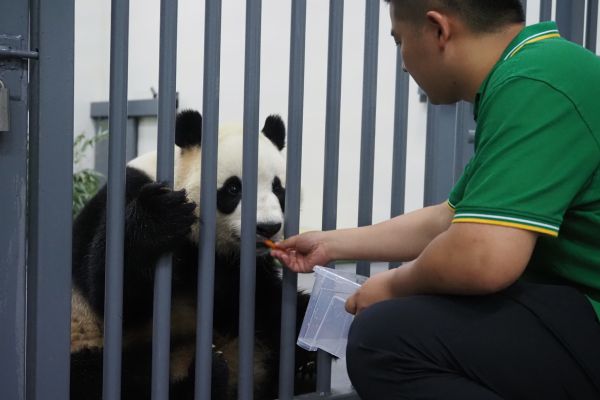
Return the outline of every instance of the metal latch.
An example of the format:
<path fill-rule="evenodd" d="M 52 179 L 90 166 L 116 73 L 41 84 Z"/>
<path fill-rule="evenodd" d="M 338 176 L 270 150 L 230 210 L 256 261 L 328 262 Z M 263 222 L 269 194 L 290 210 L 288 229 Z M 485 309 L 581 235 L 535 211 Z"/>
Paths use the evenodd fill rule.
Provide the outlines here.
<path fill-rule="evenodd" d="M 9 91 L 4 82 L 0 80 L 0 132 L 8 132 L 10 129 L 10 121 L 9 117 L 10 111 L 10 102 Z"/>

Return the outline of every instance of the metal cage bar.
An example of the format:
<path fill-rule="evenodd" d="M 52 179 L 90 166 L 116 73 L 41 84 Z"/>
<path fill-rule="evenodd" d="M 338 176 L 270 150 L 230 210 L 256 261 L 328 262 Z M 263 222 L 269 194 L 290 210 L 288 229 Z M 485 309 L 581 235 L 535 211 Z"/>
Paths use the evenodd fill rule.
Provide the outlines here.
<path fill-rule="evenodd" d="M 585 1 L 557 0 L 556 5 L 556 21 L 562 36 L 571 41 L 583 45 L 584 37 L 585 5 Z"/>
<path fill-rule="evenodd" d="M 586 36 L 585 42 L 587 49 L 595 53 L 597 52 L 597 40 L 598 18 L 599 0 L 588 0 L 587 9 Z"/>
<path fill-rule="evenodd" d="M 306 0 L 292 0 L 291 22 L 288 121 L 285 207 L 284 236 L 289 237 L 299 232 L 302 141 L 304 86 L 306 19 Z M 297 274 L 287 268 L 283 268 L 281 333 L 279 383 L 279 399 L 284 400 L 292 399 L 294 392 L 296 325 L 297 303 Z"/>
<path fill-rule="evenodd" d="M 219 90 L 220 70 L 221 22 L 221 14 L 222 4 L 221 0 L 213 0 L 205 3 L 204 71 L 203 82 L 203 118 L 201 150 L 202 154 L 201 164 L 200 201 L 202 205 L 200 209 L 200 234 L 202 238 L 199 245 L 198 296 L 197 301 L 195 391 L 195 398 L 199 400 L 211 400 L 212 354 L 212 329 L 205 329 L 213 326 L 214 286 L 215 264 L 216 222 L 216 205 L 218 146 Z"/>
<path fill-rule="evenodd" d="M 121 393 L 121 370 L 123 283 L 124 249 L 125 172 L 127 113 L 128 50 L 129 0 L 111 0 L 111 50 L 110 61 L 109 164 L 107 191 L 106 264 L 105 293 L 103 387 L 103 395 L 104 399 L 119 400 Z"/>
<path fill-rule="evenodd" d="M 241 244 L 239 328 L 239 359 L 238 400 L 251 400 L 253 396 L 253 365 L 254 333 L 256 265 L 256 243 L 257 177 L 258 151 L 260 74 L 261 0 L 254 0 L 246 2 L 246 29 L 244 93 L 243 150 L 243 169 L 242 186 L 244 193 L 242 200 Z"/>
<path fill-rule="evenodd" d="M 366 0 L 364 52 L 363 87 L 362 110 L 361 143 L 358 218 L 358 226 L 372 225 L 373 197 L 374 167 L 375 139 L 376 111 L 377 77 L 379 22 L 379 16 L 380 0 Z M 359 275 L 370 276 L 370 262 L 361 260 L 357 264 L 356 270 Z"/>
<path fill-rule="evenodd" d="M 0 295 L 0 320 L 2 324 L 0 331 L 0 384 L 3 400 L 23 400 L 25 395 L 25 354 L 26 320 L 27 228 L 27 214 L 21 211 L 27 209 L 27 195 L 28 109 L 30 98 L 27 92 L 17 88 L 25 88 L 28 77 L 29 64 L 22 60 L 7 60 L 0 57 L 0 63 L 13 64 L 10 70 L 0 67 L 0 78 L 6 87 L 10 89 L 13 97 L 9 102 L 10 120 L 9 131 L 0 133 L 0 185 L 3 189 L 0 198 L 1 205 L 0 210 Z M 29 45 L 29 2 L 12 3 L 0 13 L 0 24 L 3 30 L 14 33 L 13 39 L 22 39 L 22 46 Z M 7 34 L 0 41 L 3 45 L 4 40 L 10 40 Z"/>
<path fill-rule="evenodd" d="M 409 99 L 409 74 L 404 70 L 401 50 L 398 46 L 396 53 L 396 72 L 394 118 L 394 127 L 391 188 L 391 198 L 390 217 L 394 217 L 404 213 L 405 201 L 406 168 L 407 146 L 408 103 Z M 394 262 L 389 264 L 390 268 L 398 267 L 400 263 Z"/>
<path fill-rule="evenodd" d="M 176 109 L 176 70 L 177 48 L 177 0 L 161 0 L 160 11 L 160 39 L 159 72 L 157 165 L 157 181 L 166 182 L 173 188 L 175 113 Z M 152 364 L 151 396 L 153 400 L 168 400 L 169 396 L 170 338 L 172 267 L 172 253 L 160 257 L 155 270 L 153 315 Z"/>
<path fill-rule="evenodd" d="M 547 21 L 551 20 L 552 16 L 552 7 L 553 5 L 552 0 L 540 0 L 540 21 Z"/>
<path fill-rule="evenodd" d="M 74 88 L 74 0 L 68 0 L 53 4 L 37 0 L 31 2 L 31 46 L 39 50 L 39 59 L 31 64 L 31 95 L 29 151 L 29 218 L 27 274 L 27 326 L 26 349 L 26 399 L 46 399 L 50 394 L 57 398 L 68 398 L 69 388 L 69 372 L 71 280 L 73 136 Z"/>
<path fill-rule="evenodd" d="M 330 0 L 329 9 L 328 53 L 327 70 L 326 116 L 325 127 L 324 170 L 323 195 L 322 230 L 332 230 L 337 228 L 337 207 L 338 185 L 340 120 L 341 97 L 342 55 L 344 0 Z M 320 349 L 317 354 L 317 393 L 329 393 L 331 389 L 331 356 Z M 331 263 L 327 266 L 334 268 L 335 264 Z"/>

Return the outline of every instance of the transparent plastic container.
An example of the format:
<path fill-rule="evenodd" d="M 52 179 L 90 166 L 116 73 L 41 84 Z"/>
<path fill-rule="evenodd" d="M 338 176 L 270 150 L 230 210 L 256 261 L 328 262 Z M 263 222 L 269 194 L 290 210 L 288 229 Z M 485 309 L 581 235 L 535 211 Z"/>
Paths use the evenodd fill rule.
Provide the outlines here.
<path fill-rule="evenodd" d="M 297 342 L 300 347 L 310 351 L 323 350 L 339 358 L 344 358 L 345 354 L 348 332 L 354 316 L 345 311 L 345 302 L 364 282 L 368 278 L 349 272 L 316 266 L 314 270 L 315 274 L 315 280 L 308 306 Z"/>

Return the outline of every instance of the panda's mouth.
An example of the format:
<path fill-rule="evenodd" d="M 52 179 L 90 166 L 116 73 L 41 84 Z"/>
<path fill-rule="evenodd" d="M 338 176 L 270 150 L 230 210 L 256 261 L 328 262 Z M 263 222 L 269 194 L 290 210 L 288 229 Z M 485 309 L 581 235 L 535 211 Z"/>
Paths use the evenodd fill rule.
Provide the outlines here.
<path fill-rule="evenodd" d="M 264 242 L 271 239 L 265 237 L 259 234 L 256 234 L 255 241 L 255 246 L 257 258 L 258 257 L 268 256 L 270 254 L 271 248 Z M 238 247 L 241 251 L 241 237 L 238 235 L 234 235 L 234 239 Z"/>
<path fill-rule="evenodd" d="M 268 243 L 272 243 L 271 239 L 268 238 L 257 233 L 256 238 L 256 252 L 257 256 L 265 256 L 270 254 L 271 248 L 268 244 Z"/>

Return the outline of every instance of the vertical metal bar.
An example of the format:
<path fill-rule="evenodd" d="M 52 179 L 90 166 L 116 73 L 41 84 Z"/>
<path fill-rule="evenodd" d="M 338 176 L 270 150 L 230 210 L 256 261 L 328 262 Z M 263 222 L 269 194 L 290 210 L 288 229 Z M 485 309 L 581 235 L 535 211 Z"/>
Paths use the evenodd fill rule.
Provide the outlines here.
<path fill-rule="evenodd" d="M 161 0 L 160 35 L 158 115 L 157 174 L 158 180 L 173 186 L 174 142 L 176 102 L 176 70 L 177 48 L 177 0 Z M 172 269 L 172 254 L 161 256 L 157 264 L 155 273 L 154 294 L 152 373 L 152 400 L 169 400 L 170 332 L 171 291 Z"/>
<path fill-rule="evenodd" d="M 106 268 L 105 286 L 104 328 L 103 399 L 120 400 L 121 390 L 122 309 L 123 293 L 124 236 L 126 131 L 127 123 L 128 42 L 129 14 L 129 0 L 111 0 L 111 30 L 109 132 L 109 165 L 107 189 Z"/>
<path fill-rule="evenodd" d="M 360 174 L 359 187 L 358 226 L 372 225 L 373 193 L 375 140 L 376 106 L 378 49 L 379 17 L 379 0 L 366 0 L 365 36 L 363 81 L 362 117 L 361 138 Z M 366 276 L 370 276 L 370 261 L 359 261 L 357 265 L 357 273 Z"/>
<path fill-rule="evenodd" d="M 553 5 L 552 0 L 540 0 L 540 21 L 548 21 L 552 19 L 552 7 Z"/>
<path fill-rule="evenodd" d="M 591 51 L 595 53 L 597 52 L 597 34 L 598 22 L 599 0 L 588 0 L 587 12 L 586 35 L 586 48 Z"/>
<path fill-rule="evenodd" d="M 324 151 L 325 157 L 324 170 L 322 230 L 331 230 L 337 228 L 337 206 L 338 184 L 339 150 L 341 94 L 342 60 L 343 24 L 344 5 L 343 0 L 330 0 L 329 13 L 328 52 L 327 77 L 326 114 L 325 135 L 325 147 Z"/>
<path fill-rule="evenodd" d="M 436 106 L 429 104 L 428 108 L 427 123 L 426 153 L 425 170 L 425 181 L 424 204 L 426 206 L 436 204 L 446 199 L 451 189 L 454 182 L 454 163 L 455 153 L 447 150 L 455 148 L 456 132 L 456 105 L 446 105 Z"/>
<path fill-rule="evenodd" d="M 0 78 L 12 94 L 9 104 L 10 110 L 10 131 L 0 133 L 0 187 L 2 187 L 0 214 L 0 298 L 0 320 L 2 324 L 0 331 L 0 384 L 3 400 L 25 400 L 25 388 L 26 287 L 27 223 L 27 189 L 28 113 L 29 97 L 26 90 L 28 78 L 28 62 L 24 60 L 3 60 L 0 69 Z M 0 24 L 4 32 L 12 32 L 14 40 L 20 41 L 21 47 L 29 46 L 29 3 L 23 2 L 13 3 L 0 14 Z M 4 35 L 7 40 L 9 35 Z"/>
<path fill-rule="evenodd" d="M 244 191 L 242 198 L 241 249 L 240 284 L 240 317 L 238 399 L 244 400 L 253 398 L 253 367 L 254 333 L 256 262 L 255 258 L 257 193 L 258 137 L 259 128 L 258 124 L 260 79 L 261 0 L 246 1 L 246 27 L 244 97 L 243 152 L 243 168 L 242 187 Z"/>
<path fill-rule="evenodd" d="M 394 217 L 404 213 L 405 199 L 406 165 L 407 145 L 407 129 L 408 115 L 409 85 L 409 74 L 403 68 L 403 63 L 401 50 L 398 46 L 396 56 L 396 74 L 394 118 L 394 135 L 393 142 L 391 204 L 390 217 Z M 400 263 L 394 262 L 389 264 L 389 269 L 394 268 L 400 265 Z"/>
<path fill-rule="evenodd" d="M 337 226 L 337 206 L 338 184 L 339 150 L 341 91 L 342 61 L 343 26 L 344 5 L 343 0 L 330 0 L 329 11 L 328 52 L 327 77 L 326 114 L 325 134 L 323 203 L 322 230 L 334 230 Z M 317 391 L 322 394 L 331 392 L 331 355 L 319 349 L 317 356 Z M 332 262 L 329 267 L 334 268 L 335 266 Z"/>
<path fill-rule="evenodd" d="M 584 26 L 585 16 L 585 1 L 557 0 L 556 11 L 556 20 L 562 36 L 573 42 L 583 45 Z"/>
<path fill-rule="evenodd" d="M 306 15 L 306 0 L 293 0 L 291 16 L 290 54 L 288 124 L 285 211 L 286 209 L 284 229 L 285 238 L 299 233 L 301 166 L 304 87 L 305 52 Z M 293 398 L 294 389 L 297 298 L 297 274 L 283 267 L 282 311 L 281 326 L 279 381 L 279 400 L 289 400 Z"/>
<path fill-rule="evenodd" d="M 200 186 L 201 190 L 200 225 L 199 263 L 198 284 L 196 339 L 195 398 L 199 400 L 211 400 L 212 352 L 212 329 L 206 329 L 213 326 L 213 307 L 216 229 L 216 205 L 218 146 L 219 86 L 220 76 L 221 14 L 222 4 L 221 0 L 205 1 L 204 73 L 203 80 L 203 110 L 201 176 Z"/>
<path fill-rule="evenodd" d="M 27 295 L 27 351 L 26 360 L 27 378 L 26 399 L 46 399 L 50 395 L 56 398 L 69 398 L 70 301 L 71 293 L 72 205 L 74 74 L 74 0 L 66 0 L 58 3 L 32 1 L 30 10 L 32 25 L 31 46 L 39 51 L 39 59 L 31 65 L 31 90 L 32 106 L 30 112 L 29 217 L 30 215 Z"/>
<path fill-rule="evenodd" d="M 527 15 L 527 0 L 519 0 L 521 1 L 525 16 Z"/>

